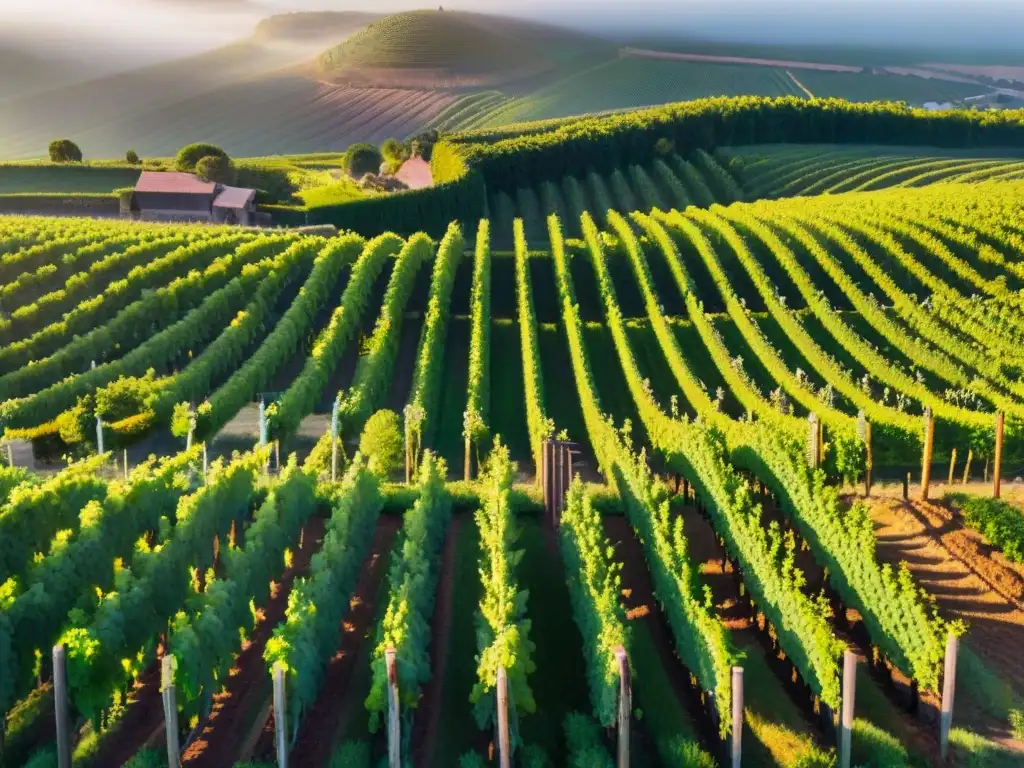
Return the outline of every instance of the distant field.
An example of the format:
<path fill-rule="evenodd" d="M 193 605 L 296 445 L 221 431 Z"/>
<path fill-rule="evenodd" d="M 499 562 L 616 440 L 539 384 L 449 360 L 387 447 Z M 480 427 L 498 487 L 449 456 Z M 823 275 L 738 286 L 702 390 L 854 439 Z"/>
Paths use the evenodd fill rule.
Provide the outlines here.
<path fill-rule="evenodd" d="M 108 193 L 121 187 L 134 186 L 139 176 L 139 168 L 111 168 L 82 166 L 40 165 L 28 166 L 0 165 L 0 194 L 49 193 Z"/>
<path fill-rule="evenodd" d="M 712 96 L 758 95 L 763 96 L 804 95 L 783 70 L 777 68 L 705 63 L 638 57 L 622 57 L 565 78 L 496 110 L 476 125 L 460 127 L 492 127 L 510 123 L 645 106 Z"/>
<path fill-rule="evenodd" d="M 991 180 L 1024 180 L 1024 153 L 1018 150 L 1004 154 L 990 150 L 979 152 L 899 147 L 872 147 L 775 145 L 754 147 L 741 147 L 719 150 L 719 160 L 741 183 L 748 199 L 788 197 L 875 190 L 892 187 L 918 187 L 943 182 L 969 183 Z"/>
<path fill-rule="evenodd" d="M 837 72 L 829 72 L 817 70 L 802 70 L 795 75 L 805 87 L 817 97 L 835 97 L 855 101 L 873 101 L 878 100 L 905 101 L 912 104 L 920 104 L 930 101 L 942 102 L 957 101 L 988 92 L 989 88 L 980 85 L 904 75 Z"/>

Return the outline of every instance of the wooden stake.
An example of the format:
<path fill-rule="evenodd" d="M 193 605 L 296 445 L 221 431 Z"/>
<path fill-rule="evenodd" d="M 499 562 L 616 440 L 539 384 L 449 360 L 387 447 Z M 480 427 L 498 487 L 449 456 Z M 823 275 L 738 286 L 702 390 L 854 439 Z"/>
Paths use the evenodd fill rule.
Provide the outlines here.
<path fill-rule="evenodd" d="M 968 483 L 971 464 L 973 459 L 973 449 L 969 449 L 963 474 L 962 484 L 966 485 Z"/>
<path fill-rule="evenodd" d="M 923 449 L 922 462 L 921 493 L 920 497 L 922 501 L 927 501 L 929 492 L 934 434 L 934 417 L 930 408 L 926 408 L 924 416 L 925 420 L 925 440 Z"/>
<path fill-rule="evenodd" d="M 165 654 L 161 660 L 161 694 L 163 706 L 168 764 L 169 768 L 178 768 L 180 764 L 180 752 L 178 714 L 176 706 L 176 692 L 174 682 L 173 666 L 174 658 L 172 654 Z"/>
<path fill-rule="evenodd" d="M 618 731 L 617 768 L 630 768 L 630 727 L 632 704 L 631 680 L 628 659 L 625 649 L 620 646 L 615 653 L 619 667 L 620 686 L 619 690 Z"/>
<path fill-rule="evenodd" d="M 950 464 L 948 476 L 948 480 L 947 485 L 952 487 L 953 483 L 954 474 L 955 466 L 957 455 L 957 449 L 953 447 L 951 454 Z"/>
<path fill-rule="evenodd" d="M 844 654 L 842 702 L 840 729 L 839 756 L 839 768 L 850 768 L 852 735 L 855 707 L 856 679 L 856 672 L 857 658 L 853 651 L 847 649 Z"/>
<path fill-rule="evenodd" d="M 508 700 L 507 675 L 504 667 L 499 667 L 497 673 L 497 719 L 499 750 L 499 768 L 510 768 L 511 762 L 511 749 L 508 716 Z"/>
<path fill-rule="evenodd" d="M 289 748 L 287 733 L 287 718 L 285 669 L 280 662 L 275 662 L 273 669 L 273 698 L 277 762 L 278 768 L 287 768 L 288 764 Z"/>
<path fill-rule="evenodd" d="M 744 706 L 743 675 L 743 668 L 738 666 L 732 666 L 732 728 L 731 761 L 732 768 L 740 768 L 742 756 L 742 741 Z"/>
<path fill-rule="evenodd" d="M 940 757 L 945 760 L 948 750 L 948 740 L 952 721 L 958 648 L 959 640 L 954 634 L 950 633 L 947 638 L 941 706 L 940 733 Z"/>
<path fill-rule="evenodd" d="M 903 479 L 903 497 L 904 501 L 909 500 L 909 492 L 910 478 L 911 476 L 909 471 Z"/>
<path fill-rule="evenodd" d="M 871 432 L 871 426 L 870 422 L 865 422 L 865 429 L 866 460 L 865 467 L 865 495 L 869 497 L 871 493 L 872 479 L 872 466 L 873 462 L 872 455 Z"/>
<path fill-rule="evenodd" d="M 1004 416 L 1003 412 L 999 412 L 996 419 L 995 440 L 995 449 L 993 473 L 993 498 L 1000 499 L 1002 453 L 1004 425 Z"/>
<path fill-rule="evenodd" d="M 813 412 L 808 416 L 809 426 L 808 449 L 808 462 L 810 467 L 817 468 L 820 462 L 820 429 L 817 415 Z"/>
<path fill-rule="evenodd" d="M 57 755 L 58 768 L 71 768 L 72 764 L 69 701 L 68 696 L 66 658 L 66 646 L 57 644 L 52 651 Z"/>
<path fill-rule="evenodd" d="M 6 447 L 7 451 L 8 463 L 10 467 L 14 467 L 13 451 L 12 446 L 10 442 L 8 442 Z"/>
<path fill-rule="evenodd" d="M 390 647 L 385 650 L 385 658 L 388 682 L 388 705 L 389 709 L 388 726 L 388 762 L 389 768 L 401 768 L 401 736 L 399 702 L 399 693 L 396 666 L 396 650 Z"/>
<path fill-rule="evenodd" d="M 209 463 L 207 445 L 205 442 L 202 444 L 203 458 L 203 474 L 204 482 L 207 477 L 209 470 Z"/>
<path fill-rule="evenodd" d="M 411 469 L 411 456 L 410 433 L 408 423 L 405 426 L 405 480 L 406 484 L 411 483 L 412 470 Z"/>
<path fill-rule="evenodd" d="M 274 440 L 275 462 L 276 470 L 279 474 L 281 470 L 280 451 L 280 443 L 279 439 Z"/>
<path fill-rule="evenodd" d="M 464 443 L 464 480 L 469 482 L 472 478 L 472 455 L 471 457 L 472 444 L 469 436 L 465 436 Z"/>

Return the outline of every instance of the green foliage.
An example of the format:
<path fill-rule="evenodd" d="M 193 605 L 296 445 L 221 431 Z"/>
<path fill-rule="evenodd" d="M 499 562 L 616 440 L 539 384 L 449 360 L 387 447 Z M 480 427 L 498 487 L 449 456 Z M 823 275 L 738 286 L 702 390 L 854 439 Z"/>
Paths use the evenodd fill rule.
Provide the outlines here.
<path fill-rule="evenodd" d="M 509 698 L 520 715 L 535 712 L 536 706 L 528 680 L 535 667 L 531 657 L 535 646 L 530 637 L 531 622 L 527 617 L 528 591 L 519 591 L 514 571 L 522 558 L 523 551 L 513 549 L 518 533 L 509 499 L 515 471 L 507 450 L 496 437 L 483 478 L 485 489 L 482 507 L 474 514 L 481 538 L 480 575 L 483 587 L 483 594 L 477 618 L 478 677 L 470 696 L 479 728 L 485 729 L 494 724 L 495 702 L 493 694 L 499 668 L 506 669 Z"/>
<path fill-rule="evenodd" d="M 377 473 L 383 478 L 387 478 L 402 465 L 404 446 L 400 417 L 394 412 L 389 410 L 379 410 L 368 419 L 360 437 L 359 450 L 367 458 L 370 470 Z"/>
<path fill-rule="evenodd" d="M 854 723 L 851 753 L 852 764 L 864 768 L 900 768 L 909 764 L 909 759 L 906 750 L 898 740 L 880 728 L 863 719 L 855 719 Z"/>
<path fill-rule="evenodd" d="M 359 178 L 368 173 L 377 174 L 384 159 L 379 149 L 369 143 L 358 143 L 349 147 L 343 158 L 342 165 L 346 173 L 353 178 Z"/>
<path fill-rule="evenodd" d="M 40 748 L 36 750 L 22 768 L 58 768 L 57 756 L 55 747 L 50 746 Z"/>
<path fill-rule="evenodd" d="M 410 144 L 401 142 L 393 138 L 388 138 L 380 146 L 380 152 L 383 159 L 387 164 L 389 172 L 394 173 L 400 168 L 402 164 L 412 156 L 412 148 Z"/>
<path fill-rule="evenodd" d="M 401 707 L 411 709 L 418 707 L 423 685 L 431 679 L 429 647 L 431 619 L 434 608 L 441 554 L 451 519 L 452 499 L 445 486 L 446 464 L 429 451 L 425 454 L 417 475 L 419 497 L 414 506 L 405 513 L 401 541 L 395 551 L 401 554 L 393 559 L 388 578 L 388 604 L 371 664 L 373 677 L 370 692 L 365 703 L 371 715 L 371 730 L 375 731 L 386 718 L 388 704 L 385 653 L 387 648 L 395 648 Z"/>
<path fill-rule="evenodd" d="M 206 143 L 194 143 L 181 148 L 175 158 L 174 164 L 176 171 L 187 172 L 195 171 L 199 162 L 204 158 L 214 156 L 230 161 L 228 154 L 218 146 Z"/>
<path fill-rule="evenodd" d="M 195 165 L 196 176 L 203 181 L 227 185 L 235 184 L 237 177 L 237 173 L 231 160 L 223 155 L 209 155 L 201 158 Z"/>
<path fill-rule="evenodd" d="M 135 165 L 136 164 L 141 164 L 140 158 L 138 154 L 134 149 L 131 149 L 126 152 L 125 159 L 128 163 Z"/>
<path fill-rule="evenodd" d="M 372 760 L 370 745 L 367 741 L 345 741 L 337 748 L 331 756 L 328 768 L 371 768 Z"/>
<path fill-rule="evenodd" d="M 81 150 L 74 142 L 69 139 L 58 139 L 50 142 L 48 148 L 48 153 L 50 161 L 54 163 L 60 163 L 81 162 L 83 158 Z"/>
<path fill-rule="evenodd" d="M 471 304 L 471 332 L 469 356 L 468 387 L 464 425 L 464 435 L 478 447 L 488 438 L 488 412 L 490 400 L 490 352 L 491 306 L 491 270 L 490 221 L 481 220 L 478 229 L 474 259 Z"/>
<path fill-rule="evenodd" d="M 599 726 L 588 717 L 579 713 L 570 713 L 566 716 L 564 726 L 565 730 L 568 758 L 568 765 L 572 768 L 613 768 L 613 762 L 602 742 Z"/>
<path fill-rule="evenodd" d="M 144 748 L 135 754 L 129 761 L 124 764 L 123 768 L 166 768 L 167 764 L 166 753 L 154 748 Z"/>
<path fill-rule="evenodd" d="M 957 493 L 947 494 L 946 498 L 961 514 L 965 523 L 980 532 L 990 544 L 1003 552 L 1007 559 L 1017 563 L 1024 562 L 1024 515 L 1019 508 L 1003 500 Z"/>

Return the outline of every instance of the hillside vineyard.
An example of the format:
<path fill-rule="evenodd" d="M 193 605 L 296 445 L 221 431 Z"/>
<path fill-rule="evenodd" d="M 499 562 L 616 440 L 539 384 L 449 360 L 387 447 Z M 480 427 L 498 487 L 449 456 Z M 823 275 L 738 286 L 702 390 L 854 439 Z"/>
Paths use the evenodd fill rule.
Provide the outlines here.
<path fill-rule="evenodd" d="M 503 686 L 521 765 L 611 764 L 621 736 L 620 669 L 632 671 L 632 704 L 625 707 L 635 765 L 723 765 L 740 735 L 745 764 L 831 765 L 842 730 L 844 650 L 859 655 L 853 765 L 916 765 L 937 759 L 949 637 L 960 638 L 953 764 L 1013 765 L 1024 673 L 1011 650 L 1024 601 L 1021 511 L 970 484 L 1024 464 L 1024 187 L 1017 160 L 994 151 L 763 145 L 683 152 L 672 145 L 620 166 L 486 186 L 483 217 L 447 222 L 429 233 L 317 236 L 292 231 L 0 217 L 0 420 L 7 445 L 0 475 L 0 711 L 6 712 L 3 764 L 19 765 L 54 740 L 53 646 L 63 647 L 76 765 L 159 765 L 164 758 L 166 690 L 173 687 L 178 732 L 170 735 L 186 765 L 222 766 L 289 755 L 291 766 L 375 765 L 395 743 L 414 766 L 484 765 L 487 745 L 506 717 L 496 692 Z M 401 428 L 390 469 L 361 434 L 380 409 L 397 413 Z M 552 445 L 574 444 L 572 483 L 552 484 Z M 940 504 L 928 502 L 928 483 L 974 490 Z M 745 670 L 740 733 L 734 725 L 735 667 Z M 957 595 L 979 583 L 986 595 L 969 605 Z M 31 455 L 43 473 L 5 464 Z"/>

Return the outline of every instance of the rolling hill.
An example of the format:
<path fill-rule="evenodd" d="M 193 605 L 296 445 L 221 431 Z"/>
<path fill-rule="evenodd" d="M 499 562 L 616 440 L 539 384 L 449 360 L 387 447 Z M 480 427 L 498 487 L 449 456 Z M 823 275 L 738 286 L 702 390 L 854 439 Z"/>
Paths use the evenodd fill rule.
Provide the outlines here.
<path fill-rule="evenodd" d="M 449 88 L 487 87 L 512 82 L 560 68 L 586 54 L 615 55 L 611 44 L 565 29 L 508 18 L 471 13 L 438 11 L 415 11 L 390 15 L 372 24 L 340 45 L 324 52 L 318 59 L 319 72 L 333 80 L 364 85 Z"/>

